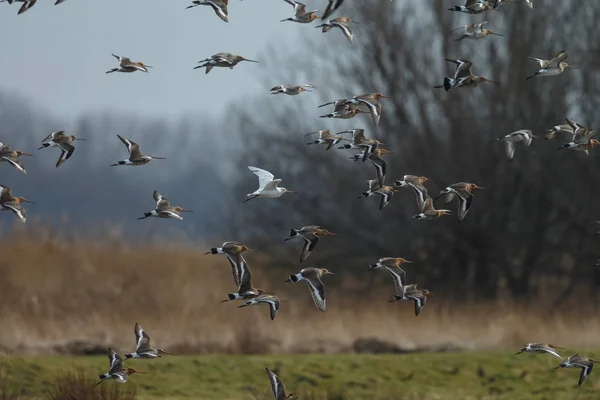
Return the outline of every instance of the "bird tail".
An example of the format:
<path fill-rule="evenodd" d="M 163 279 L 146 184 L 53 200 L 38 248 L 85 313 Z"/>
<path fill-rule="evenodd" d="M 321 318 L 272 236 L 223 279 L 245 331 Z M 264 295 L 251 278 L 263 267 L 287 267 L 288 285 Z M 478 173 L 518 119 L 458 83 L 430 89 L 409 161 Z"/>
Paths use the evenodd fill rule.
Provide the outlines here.
<path fill-rule="evenodd" d="M 152 216 L 152 213 L 150 212 L 145 212 L 143 217 L 139 217 L 138 219 L 144 219 Z"/>
<path fill-rule="evenodd" d="M 449 91 L 453 86 L 454 80 L 448 77 L 445 77 L 443 86 L 446 91 Z"/>
<path fill-rule="evenodd" d="M 291 238 L 294 237 L 298 236 L 298 234 L 296 230 L 292 228 L 290 231 L 290 236 Z"/>
<path fill-rule="evenodd" d="M 236 295 L 233 293 L 228 293 L 228 296 L 229 300 L 234 300 L 236 299 Z"/>

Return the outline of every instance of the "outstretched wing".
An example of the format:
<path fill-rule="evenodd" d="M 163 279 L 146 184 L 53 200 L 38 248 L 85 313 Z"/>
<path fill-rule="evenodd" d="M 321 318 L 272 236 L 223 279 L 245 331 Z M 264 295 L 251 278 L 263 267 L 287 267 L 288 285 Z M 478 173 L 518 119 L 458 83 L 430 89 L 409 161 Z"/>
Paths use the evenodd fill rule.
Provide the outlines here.
<path fill-rule="evenodd" d="M 269 369 L 265 368 L 268 374 L 273 394 L 274 394 L 276 400 L 286 399 L 285 388 L 282 382 L 278 376 Z"/>
<path fill-rule="evenodd" d="M 109 374 L 123 370 L 123 362 L 120 356 L 111 348 L 109 348 L 108 353 L 110 364 Z"/>
<path fill-rule="evenodd" d="M 311 279 L 306 280 L 312 297 L 315 304 L 319 309 L 320 311 L 325 312 L 326 308 L 325 288 L 324 285 L 320 279 L 315 277 Z"/>
<path fill-rule="evenodd" d="M 258 168 L 250 166 L 248 166 L 248 169 L 253 173 L 258 176 L 259 182 L 259 190 L 263 189 L 274 179 L 274 175 L 271 173 L 265 170 Z"/>
<path fill-rule="evenodd" d="M 145 332 L 140 325 L 136 322 L 134 329 L 134 331 L 136 338 L 136 352 L 138 353 L 147 350 L 151 348 L 150 343 L 150 338 Z"/>

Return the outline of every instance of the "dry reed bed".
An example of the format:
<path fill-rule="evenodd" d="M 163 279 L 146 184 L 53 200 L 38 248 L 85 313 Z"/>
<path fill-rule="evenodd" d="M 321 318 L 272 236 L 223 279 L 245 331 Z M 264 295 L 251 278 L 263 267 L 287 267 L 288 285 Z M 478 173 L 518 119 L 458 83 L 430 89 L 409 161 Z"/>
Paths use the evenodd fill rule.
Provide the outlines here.
<path fill-rule="evenodd" d="M 237 302 L 221 303 L 227 292 L 235 290 L 227 261 L 221 256 L 202 255 L 210 246 L 186 244 L 180 247 L 168 247 L 157 244 L 127 245 L 117 240 L 65 239 L 50 231 L 22 234 L 17 231 L 1 243 L 0 282 L 0 347 L 5 353 L 48 354 L 65 351 L 61 346 L 78 341 L 103 347 L 112 346 L 121 351 L 134 350 L 133 324 L 138 320 L 154 339 L 156 345 L 182 353 L 285 353 L 320 352 L 331 353 L 352 351 L 354 342 L 360 338 L 376 338 L 407 349 L 453 345 L 466 348 L 510 348 L 527 341 L 543 340 L 577 348 L 600 347 L 600 319 L 591 312 L 569 310 L 569 313 L 548 315 L 535 306 L 523 307 L 503 301 L 489 304 L 451 304 L 440 296 L 431 298 L 420 317 L 414 317 L 412 303 L 387 303 L 392 296 L 393 287 L 387 273 L 379 271 L 356 277 L 343 274 L 343 266 L 327 266 L 338 274 L 328 277 L 328 310 L 323 314 L 313 306 L 305 284 L 285 284 L 286 273 L 301 268 L 293 261 L 286 269 L 268 270 L 260 266 L 267 253 L 249 253 L 246 257 L 253 270 L 255 285 L 277 292 L 285 301 L 275 321 L 270 321 L 266 305 L 237 310 Z M 585 317 L 586 329 L 574 335 L 573 323 Z"/>

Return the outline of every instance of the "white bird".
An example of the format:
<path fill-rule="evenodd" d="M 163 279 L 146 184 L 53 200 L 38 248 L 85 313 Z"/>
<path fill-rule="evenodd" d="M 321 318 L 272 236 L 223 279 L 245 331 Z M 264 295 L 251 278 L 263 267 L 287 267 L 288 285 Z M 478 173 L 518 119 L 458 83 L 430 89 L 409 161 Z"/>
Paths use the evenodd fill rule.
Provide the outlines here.
<path fill-rule="evenodd" d="M 265 170 L 248 165 L 248 169 L 253 173 L 258 176 L 259 182 L 259 188 L 254 192 L 247 195 L 248 199 L 243 202 L 245 203 L 257 197 L 272 198 L 279 198 L 285 193 L 298 193 L 278 186 L 282 179 L 275 179 L 273 174 Z"/>

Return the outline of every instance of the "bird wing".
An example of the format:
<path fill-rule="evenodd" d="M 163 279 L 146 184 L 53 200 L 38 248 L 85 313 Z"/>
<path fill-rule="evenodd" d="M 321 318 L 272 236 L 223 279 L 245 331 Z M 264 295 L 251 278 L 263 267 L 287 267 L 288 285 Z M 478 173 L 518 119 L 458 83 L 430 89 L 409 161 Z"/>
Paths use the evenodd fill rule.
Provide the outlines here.
<path fill-rule="evenodd" d="M 162 209 L 170 207 L 170 201 L 166 198 L 162 196 L 159 192 L 155 190 L 153 193 L 153 197 L 156 203 L 156 209 Z"/>
<path fill-rule="evenodd" d="M 380 102 L 375 100 L 357 99 L 359 102 L 365 104 L 368 108 L 371 115 L 372 120 L 375 125 L 377 125 L 379 121 L 381 114 L 382 106 Z"/>
<path fill-rule="evenodd" d="M 123 363 L 122 359 L 113 349 L 109 349 L 108 358 L 109 356 L 110 365 L 109 374 L 123 370 Z"/>
<path fill-rule="evenodd" d="M 429 198 L 427 189 L 422 185 L 418 183 L 414 183 L 408 182 L 408 185 L 414 190 L 416 197 L 419 210 L 424 211 L 426 199 Z"/>
<path fill-rule="evenodd" d="M 25 211 L 24 209 L 19 203 L 15 202 L 9 202 L 5 203 L 2 203 L 2 206 L 6 209 L 8 209 L 12 211 L 17 217 L 21 222 L 25 223 L 26 219 Z"/>
<path fill-rule="evenodd" d="M 512 160 L 514 156 L 515 147 L 515 143 L 512 141 L 505 141 L 505 147 L 506 155 L 509 160 Z"/>
<path fill-rule="evenodd" d="M 406 279 L 406 275 L 405 271 L 398 266 L 385 266 L 385 268 L 391 275 L 398 295 L 402 294 L 403 281 L 404 283 Z"/>
<path fill-rule="evenodd" d="M 136 338 L 136 351 L 137 353 L 142 352 L 151 348 L 150 343 L 150 338 L 138 323 L 136 322 L 134 329 L 134 331 Z"/>
<path fill-rule="evenodd" d="M 359 143 L 366 139 L 364 133 L 364 129 L 355 129 L 353 132 L 353 142 L 355 143 Z"/>
<path fill-rule="evenodd" d="M 238 253 L 236 257 L 237 257 L 237 262 L 239 274 L 239 280 L 240 282 L 238 290 L 239 294 L 248 292 L 252 290 L 252 282 L 251 284 L 252 273 L 247 263 L 241 254 L 242 253 Z"/>
<path fill-rule="evenodd" d="M 268 374 L 271 386 L 271 388 L 276 400 L 281 400 L 286 398 L 285 389 L 283 382 L 280 379 L 277 375 L 267 368 L 265 368 Z"/>
<path fill-rule="evenodd" d="M 336 9 L 340 7 L 344 0 L 329 0 L 327 7 L 321 19 L 325 19 L 329 17 Z"/>
<path fill-rule="evenodd" d="M 319 239 L 319 237 L 315 235 L 307 235 L 302 237 L 305 241 L 305 242 L 301 252 L 300 261 L 301 262 L 305 261 L 315 247 Z"/>
<path fill-rule="evenodd" d="M 230 264 L 234 281 L 234 282 L 239 289 L 240 286 L 240 274 L 241 276 L 239 265 L 236 259 L 233 258 L 233 257 L 226 253 L 226 257 L 228 261 Z"/>
<path fill-rule="evenodd" d="M 274 178 L 273 174 L 265 170 L 251 166 L 248 166 L 248 169 L 253 173 L 258 176 L 259 182 L 259 190 L 263 190 Z"/>
<path fill-rule="evenodd" d="M 447 61 L 456 64 L 456 68 L 455 73 L 453 79 L 456 80 L 461 78 L 468 77 L 473 75 L 471 70 L 472 66 L 472 62 L 465 60 L 455 59 L 457 60 L 451 59 L 444 59 Z"/>
<path fill-rule="evenodd" d="M 377 181 L 381 187 L 382 185 L 383 187 L 386 174 L 386 169 L 387 164 L 385 160 L 384 160 L 380 157 L 375 155 L 373 153 L 369 159 L 372 163 L 376 169 L 377 177 Z"/>
<path fill-rule="evenodd" d="M 324 312 L 326 308 L 325 288 L 323 282 L 317 277 L 306 280 L 312 297 L 315 304 L 319 309 L 320 311 Z"/>
<path fill-rule="evenodd" d="M 557 53 L 555 57 L 550 60 L 547 65 L 546 68 L 554 68 L 558 67 L 558 65 L 568 57 L 568 53 L 563 50 L 558 53 Z"/>
<path fill-rule="evenodd" d="M 17 157 L 13 157 L 9 155 L 5 155 L 0 157 L 9 163 L 21 173 L 25 173 L 25 169 L 22 163 Z"/>
<path fill-rule="evenodd" d="M 275 189 L 282 180 L 283 179 L 275 179 L 273 180 L 268 182 L 262 189 L 267 190 L 271 190 Z"/>
<path fill-rule="evenodd" d="M 473 197 L 475 197 L 473 195 L 465 192 L 466 193 L 458 195 L 459 201 L 459 206 L 457 215 L 458 221 L 462 221 L 465 218 L 468 211 L 471 205 Z"/>

